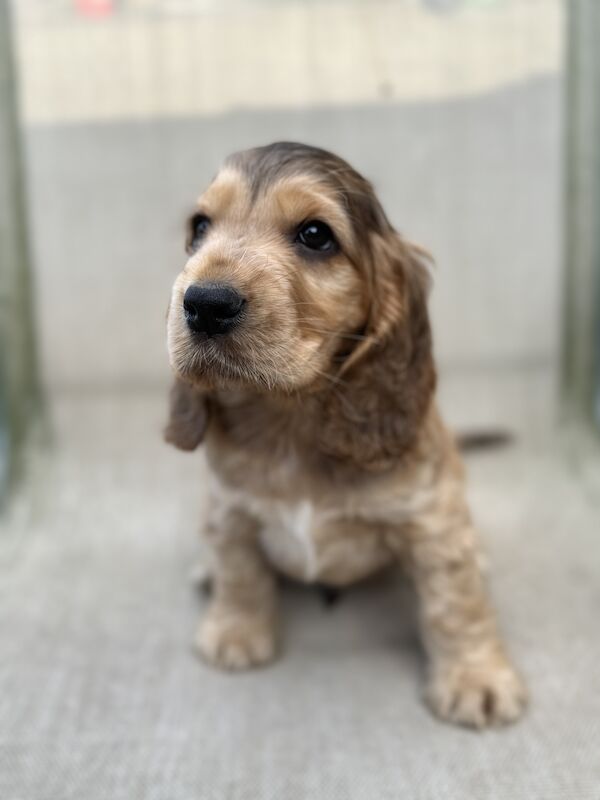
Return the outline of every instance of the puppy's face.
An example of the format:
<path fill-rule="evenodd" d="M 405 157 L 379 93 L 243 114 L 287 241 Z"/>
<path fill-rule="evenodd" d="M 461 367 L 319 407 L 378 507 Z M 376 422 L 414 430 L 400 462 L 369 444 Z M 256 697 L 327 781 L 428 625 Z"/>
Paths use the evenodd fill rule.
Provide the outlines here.
<path fill-rule="evenodd" d="M 340 159 L 326 152 L 298 145 L 282 144 L 244 152 L 230 158 L 201 198 L 188 224 L 188 261 L 174 283 L 168 315 L 168 341 L 171 364 L 178 375 L 200 387 L 209 389 L 236 386 L 290 392 L 324 383 L 364 331 L 369 311 L 370 291 L 364 244 L 375 201 L 368 183 Z"/>
<path fill-rule="evenodd" d="M 313 429 L 320 454 L 360 464 L 362 469 L 384 469 L 413 446 L 434 394 L 435 378 L 426 300 L 429 283 L 424 251 L 401 237 L 391 226 L 369 183 L 336 155 L 295 143 L 279 143 L 233 155 L 201 198 L 188 224 L 188 262 L 174 283 L 168 317 L 169 353 L 176 376 L 167 439 L 183 449 L 193 449 L 199 442 L 208 420 L 204 399 L 214 390 L 245 388 L 253 391 L 312 396 L 305 407 L 307 432 Z"/>

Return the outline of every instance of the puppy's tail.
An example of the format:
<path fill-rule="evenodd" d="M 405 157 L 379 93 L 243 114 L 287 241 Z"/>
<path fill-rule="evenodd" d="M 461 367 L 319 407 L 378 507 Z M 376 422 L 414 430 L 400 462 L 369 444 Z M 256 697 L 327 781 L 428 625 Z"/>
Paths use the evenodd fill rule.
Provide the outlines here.
<path fill-rule="evenodd" d="M 461 452 L 472 452 L 506 447 L 514 443 L 515 439 L 512 433 L 508 431 L 499 429 L 484 429 L 480 430 L 457 432 L 455 434 L 455 438 Z"/>

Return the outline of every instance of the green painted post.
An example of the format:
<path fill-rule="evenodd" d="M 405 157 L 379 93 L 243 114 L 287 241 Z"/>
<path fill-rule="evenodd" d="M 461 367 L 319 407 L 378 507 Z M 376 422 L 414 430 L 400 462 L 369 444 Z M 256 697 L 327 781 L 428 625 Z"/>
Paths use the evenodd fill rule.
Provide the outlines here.
<path fill-rule="evenodd" d="M 20 449 L 25 439 L 29 424 L 39 406 L 39 398 L 33 330 L 33 316 L 23 172 L 16 101 L 16 85 L 12 46 L 9 0 L 0 0 L 0 337 L 0 508 L 6 499 L 8 487 L 18 468 Z"/>
<path fill-rule="evenodd" d="M 564 406 L 568 420 L 591 422 L 600 428 L 600 46 L 600 2 L 596 0 L 568 0 L 568 43 L 565 123 L 567 156 L 565 208 L 566 224 L 566 254 L 562 380 Z"/>

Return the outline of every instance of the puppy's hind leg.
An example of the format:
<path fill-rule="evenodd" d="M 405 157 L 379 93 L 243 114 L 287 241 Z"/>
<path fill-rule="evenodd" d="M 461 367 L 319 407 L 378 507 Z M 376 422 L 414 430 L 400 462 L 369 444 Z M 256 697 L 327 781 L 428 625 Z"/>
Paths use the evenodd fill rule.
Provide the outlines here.
<path fill-rule="evenodd" d="M 275 575 L 263 556 L 258 539 L 259 523 L 244 511 L 230 508 L 216 521 L 211 521 L 207 528 L 207 535 L 214 552 L 214 568 L 211 573 L 212 585 L 210 604 L 197 634 L 197 647 L 206 661 L 223 669 L 240 670 L 265 664 L 273 659 L 276 651 L 277 605 L 277 585 Z"/>

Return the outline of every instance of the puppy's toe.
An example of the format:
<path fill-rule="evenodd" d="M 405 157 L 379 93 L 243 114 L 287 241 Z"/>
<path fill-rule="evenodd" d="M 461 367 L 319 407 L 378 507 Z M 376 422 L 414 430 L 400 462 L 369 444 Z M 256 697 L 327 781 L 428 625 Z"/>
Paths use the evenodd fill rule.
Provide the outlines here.
<path fill-rule="evenodd" d="M 427 699 L 433 711 L 442 719 L 453 723 L 481 729 L 486 727 L 502 725 L 516 721 L 523 713 L 527 700 L 526 689 L 519 675 L 507 660 L 496 658 L 484 664 L 473 664 L 469 662 L 460 662 L 438 670 L 434 675 L 428 688 Z"/>
<path fill-rule="evenodd" d="M 246 614 L 213 614 L 209 613 L 201 624 L 197 635 L 196 644 L 200 653 L 209 664 L 228 670 L 242 670 L 263 665 L 273 660 L 276 648 L 275 633 L 272 621 L 261 616 Z"/>

